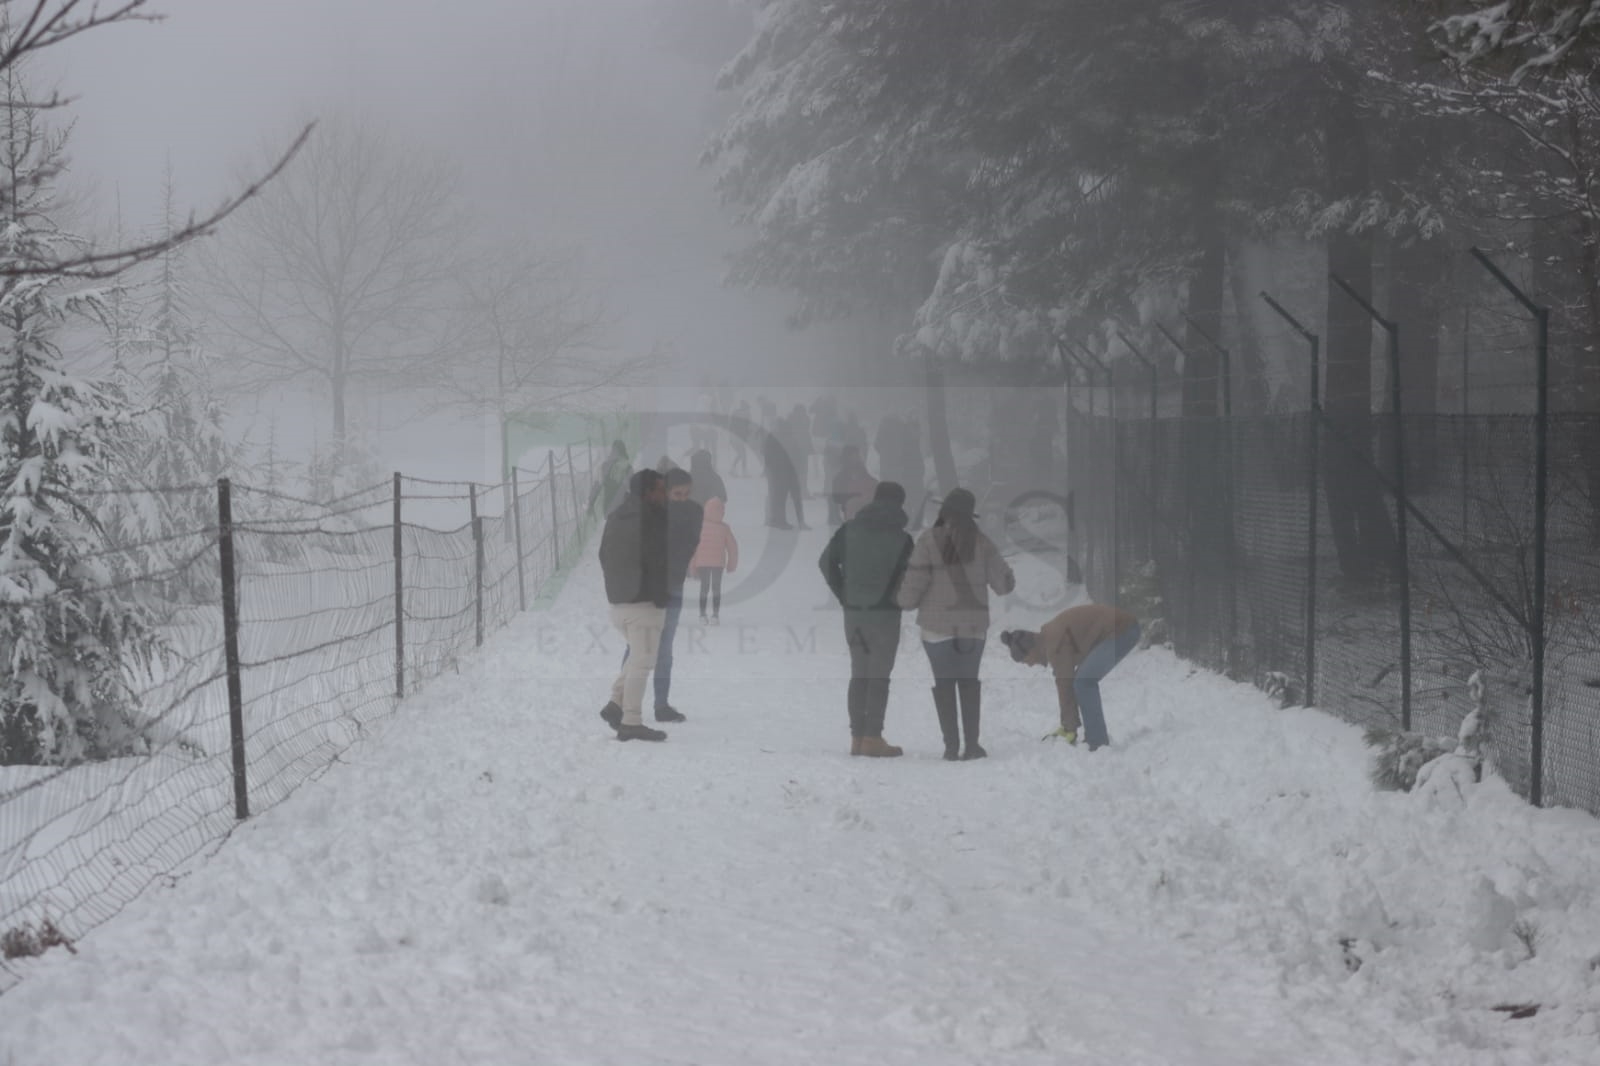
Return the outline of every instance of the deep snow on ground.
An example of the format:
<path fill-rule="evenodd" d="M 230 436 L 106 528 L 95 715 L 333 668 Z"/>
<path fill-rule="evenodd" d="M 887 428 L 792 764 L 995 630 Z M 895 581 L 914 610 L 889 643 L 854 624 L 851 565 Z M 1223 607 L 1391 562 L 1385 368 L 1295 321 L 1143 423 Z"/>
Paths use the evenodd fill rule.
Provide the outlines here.
<path fill-rule="evenodd" d="M 731 520 L 744 548 L 719 627 L 682 630 L 673 700 L 690 718 L 663 744 L 617 743 L 596 716 L 619 658 L 592 554 L 551 610 L 525 615 L 380 725 L 328 772 L 252 822 L 170 887 L 153 889 L 68 952 L 52 951 L 0 1003 L 0 1062 L 11 1064 L 549 1063 L 682 1064 L 946 1063 L 1315 1064 L 1600 1062 L 1600 824 L 1585 814 L 1531 810 L 1494 779 L 1458 798 L 1374 793 L 1358 730 L 1314 711 L 1279 710 L 1255 690 L 1191 668 L 1162 649 L 1135 654 L 1104 685 L 1114 747 L 1094 754 L 1041 740 L 1056 716 L 1050 676 L 1011 663 L 992 639 L 986 664 L 985 762 L 944 763 L 914 628 L 903 641 L 886 736 L 908 748 L 903 760 L 850 759 L 843 701 L 848 655 L 814 563 L 827 531 L 770 535 L 759 524 L 760 481 L 732 479 Z M 1042 617 L 1019 596 L 996 606 L 996 630 Z M 1526 1019 L 1493 1008 L 1538 1005 Z"/>

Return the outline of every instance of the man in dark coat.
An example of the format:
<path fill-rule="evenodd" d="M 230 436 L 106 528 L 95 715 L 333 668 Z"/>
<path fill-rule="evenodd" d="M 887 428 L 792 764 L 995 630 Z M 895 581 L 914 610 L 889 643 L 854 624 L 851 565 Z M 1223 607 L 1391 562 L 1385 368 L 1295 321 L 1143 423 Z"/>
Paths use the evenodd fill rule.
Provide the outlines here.
<path fill-rule="evenodd" d="M 788 501 L 793 500 L 797 524 L 802 528 L 806 528 L 803 517 L 801 482 L 795 459 L 787 447 L 781 430 L 786 423 L 780 421 L 778 429 L 765 433 L 762 448 L 768 491 L 767 525 L 771 528 L 786 530 L 793 528 L 787 521 Z"/>
<path fill-rule="evenodd" d="M 669 596 L 667 493 L 662 476 L 646 468 L 630 477 L 627 497 L 607 516 L 601 538 L 599 555 L 613 625 L 621 632 L 628 646 L 622 670 L 612 686 L 611 698 L 600 715 L 616 732 L 618 739 L 665 740 L 666 733 L 643 725 L 641 712 L 644 691 L 651 665 L 656 662 Z"/>
<path fill-rule="evenodd" d="M 624 489 L 631 475 L 631 466 L 625 443 L 616 439 L 602 469 L 601 477 L 592 490 L 589 505 L 592 510 L 597 504 L 602 514 L 607 514 L 621 502 Z"/>
<path fill-rule="evenodd" d="M 654 663 L 654 711 L 657 722 L 681 722 L 687 720 L 683 714 L 670 705 L 669 699 L 673 662 L 673 644 L 683 605 L 683 592 L 690 564 L 699 544 L 702 531 L 704 512 L 702 506 L 691 498 L 694 486 L 691 474 L 680 468 L 668 472 L 665 481 L 667 490 L 666 519 L 667 599 L 658 651 Z"/>
<path fill-rule="evenodd" d="M 884 481 L 877 485 L 873 499 L 836 531 L 819 559 L 819 567 L 832 593 L 844 609 L 845 632 L 851 656 L 851 672 L 847 700 L 852 738 L 851 754 L 878 757 L 900 756 L 903 750 L 884 741 L 882 735 L 889 693 L 889 682 L 901 638 L 901 612 L 895 599 L 914 546 L 906 531 L 905 490 L 897 483 Z"/>

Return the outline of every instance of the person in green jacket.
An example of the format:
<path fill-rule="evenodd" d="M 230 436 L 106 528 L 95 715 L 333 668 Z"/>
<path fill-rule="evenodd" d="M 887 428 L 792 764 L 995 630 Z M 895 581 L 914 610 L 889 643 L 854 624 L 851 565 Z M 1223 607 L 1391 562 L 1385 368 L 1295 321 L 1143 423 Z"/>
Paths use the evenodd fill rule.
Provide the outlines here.
<path fill-rule="evenodd" d="M 879 482 L 872 500 L 833 534 L 818 562 L 827 585 L 844 610 L 845 633 L 852 660 L 847 700 L 852 739 L 851 756 L 894 757 L 904 754 L 902 748 L 886 743 L 882 737 L 891 675 L 900 642 L 901 612 L 896 597 L 914 545 L 906 530 L 908 518 L 904 510 L 905 490 L 897 482 Z"/>

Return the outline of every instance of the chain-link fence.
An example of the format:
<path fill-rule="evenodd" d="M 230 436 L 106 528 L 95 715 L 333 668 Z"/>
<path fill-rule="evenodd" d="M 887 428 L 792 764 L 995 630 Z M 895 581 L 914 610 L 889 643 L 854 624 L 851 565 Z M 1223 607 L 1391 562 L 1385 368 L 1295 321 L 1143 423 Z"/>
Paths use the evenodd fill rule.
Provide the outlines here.
<path fill-rule="evenodd" d="M 1536 624 L 1536 415 L 1435 415 L 1404 417 L 1402 437 L 1408 457 L 1404 505 L 1394 459 L 1395 418 L 1297 414 L 1271 417 L 1117 418 L 1077 405 L 1067 421 L 1068 467 L 1080 532 L 1076 559 L 1096 600 L 1130 602 L 1147 579 L 1159 590 L 1159 610 L 1177 652 L 1200 663 L 1283 694 L 1286 703 L 1310 701 L 1357 724 L 1451 737 L 1470 708 L 1465 681 L 1481 670 L 1490 694 L 1490 744 L 1498 771 L 1525 796 L 1600 812 L 1600 504 L 1593 467 L 1600 416 L 1550 415 L 1544 622 Z M 1534 648 L 1542 638 L 1545 664 L 1543 698 L 1534 705 Z M 1402 514 L 1407 524 L 1406 551 L 1399 553 L 1397 531 Z"/>

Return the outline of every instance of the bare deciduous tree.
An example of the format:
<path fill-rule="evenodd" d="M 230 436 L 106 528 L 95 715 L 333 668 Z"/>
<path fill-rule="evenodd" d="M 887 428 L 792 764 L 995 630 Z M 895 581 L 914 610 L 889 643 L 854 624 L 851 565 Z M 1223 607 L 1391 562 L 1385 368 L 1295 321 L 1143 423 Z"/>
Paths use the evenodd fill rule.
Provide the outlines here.
<path fill-rule="evenodd" d="M 366 384 L 387 388 L 413 383 L 456 345 L 450 334 L 452 281 L 459 274 L 457 173 L 448 162 L 401 143 L 377 126 L 346 118 L 323 123 L 293 163 L 265 193 L 239 211 L 215 245 L 207 248 L 210 301 L 241 385 L 256 388 L 295 383 L 327 388 L 335 449 L 341 449 L 348 436 L 347 406 L 352 389 Z"/>
<path fill-rule="evenodd" d="M 128 246 L 120 241 L 109 250 L 87 246 L 72 256 L 50 264 L 48 270 L 25 263 L 0 263 L 0 278 L 40 273 L 81 280 L 108 279 L 134 266 L 157 258 L 173 248 L 214 231 L 217 225 L 254 197 L 279 174 L 307 140 L 311 129 L 309 124 L 243 190 L 203 216 L 191 215 L 160 238 Z M 0 72 L 9 71 L 27 58 L 91 30 L 118 23 L 160 21 L 162 16 L 146 11 L 148 0 L 125 0 L 107 5 L 97 0 L 33 0 L 19 4 L 14 0 L 0 0 L 0 21 L 8 27 L 0 51 Z M 65 106 L 70 101 L 54 93 L 47 97 L 18 100 L 12 107 L 40 111 Z M 55 174 L 39 175 L 41 181 L 51 180 Z M 6 190 L 0 196 L 14 195 L 16 191 Z"/>
<path fill-rule="evenodd" d="M 453 332 L 461 347 L 453 358 L 438 365 L 432 410 L 496 419 L 502 431 L 510 419 L 532 412 L 547 413 L 577 408 L 609 389 L 637 384 L 662 361 L 657 353 L 624 357 L 606 347 L 607 313 L 584 278 L 581 255 L 570 250 L 547 253 L 524 246 L 508 246 L 500 251 L 475 255 L 460 279 L 460 326 Z"/>

